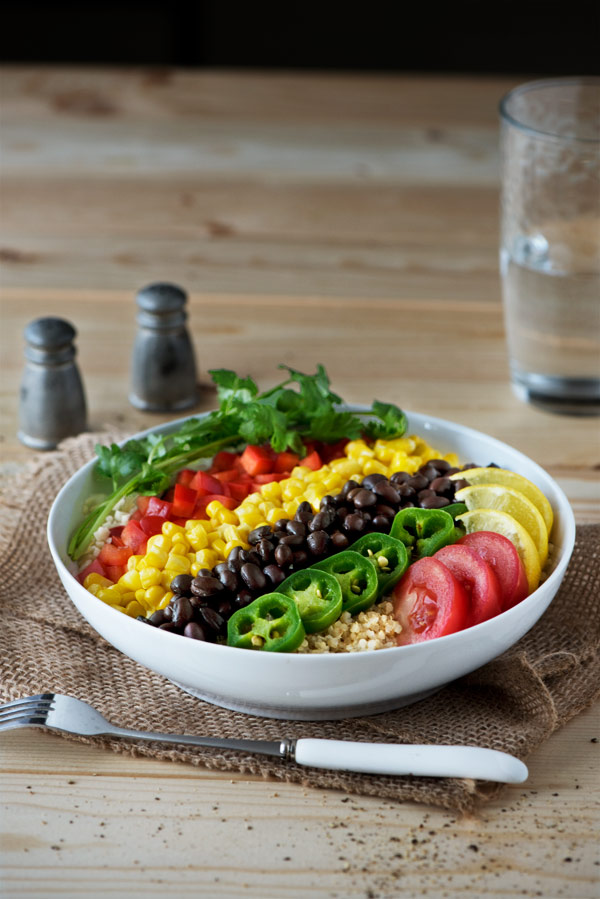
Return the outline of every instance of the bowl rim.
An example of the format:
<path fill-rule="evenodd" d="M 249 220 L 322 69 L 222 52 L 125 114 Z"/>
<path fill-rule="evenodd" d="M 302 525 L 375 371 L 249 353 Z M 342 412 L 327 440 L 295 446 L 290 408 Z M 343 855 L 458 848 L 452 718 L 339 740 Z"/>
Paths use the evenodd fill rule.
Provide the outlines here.
<path fill-rule="evenodd" d="M 550 483 L 554 496 L 554 513 L 560 511 L 560 520 L 563 533 L 562 550 L 551 573 L 534 591 L 517 605 L 488 620 L 448 635 L 408 645 L 383 648 L 375 651 L 330 653 L 246 653 L 243 658 L 261 660 L 260 665 L 281 665 L 281 660 L 294 667 L 308 664 L 307 659 L 318 665 L 367 665 L 374 654 L 378 656 L 402 653 L 405 658 L 425 651 L 423 647 L 450 645 L 478 629 L 483 639 L 488 631 L 493 632 L 495 622 L 501 618 L 506 622 L 511 617 L 518 619 L 523 608 L 538 602 L 558 582 L 559 586 L 573 551 L 575 540 L 575 518 L 568 498 L 556 480 L 535 461 L 516 448 L 486 433 L 455 422 L 426 414 L 404 410 L 408 424 L 405 435 L 425 436 L 417 428 L 411 429 L 418 422 L 421 430 L 430 431 L 437 427 L 459 432 L 461 438 L 487 441 L 491 451 L 496 447 L 503 452 L 508 451 L 524 461 L 537 477 Z M 47 538 L 51 554 L 58 572 L 68 575 L 81 603 L 93 602 L 95 607 L 125 629 L 133 628 L 130 634 L 139 636 L 145 624 L 103 603 L 87 591 L 64 562 L 62 552 L 57 545 L 54 534 L 63 499 L 75 480 L 90 472 L 98 459 L 94 456 L 69 477 L 57 494 L 50 509 L 47 524 Z M 218 657 L 224 659 L 223 652 L 236 653 L 235 658 L 239 658 L 239 649 L 225 644 L 186 640 L 186 653 L 196 652 L 211 656 L 216 652 Z M 191 418 L 204 418 L 209 411 L 186 416 L 151 427 L 120 440 L 119 445 L 155 432 L 167 434 Z M 181 639 L 181 635 L 152 628 L 153 639 L 168 640 Z M 343 404 L 344 409 L 364 411 L 371 407 L 362 404 Z M 174 648 L 181 645 L 166 642 L 164 646 Z M 70 600 L 79 607 L 64 585 Z"/>

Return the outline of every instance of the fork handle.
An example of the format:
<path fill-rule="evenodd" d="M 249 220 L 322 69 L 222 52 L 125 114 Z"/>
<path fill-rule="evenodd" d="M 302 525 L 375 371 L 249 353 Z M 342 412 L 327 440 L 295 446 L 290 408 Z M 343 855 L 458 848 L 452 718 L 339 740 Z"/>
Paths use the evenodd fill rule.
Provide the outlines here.
<path fill-rule="evenodd" d="M 295 743 L 295 761 L 302 765 L 375 774 L 470 778 L 509 783 L 522 783 L 528 776 L 528 769 L 519 759 L 501 751 L 469 746 L 381 744 L 361 742 L 300 738 Z"/>

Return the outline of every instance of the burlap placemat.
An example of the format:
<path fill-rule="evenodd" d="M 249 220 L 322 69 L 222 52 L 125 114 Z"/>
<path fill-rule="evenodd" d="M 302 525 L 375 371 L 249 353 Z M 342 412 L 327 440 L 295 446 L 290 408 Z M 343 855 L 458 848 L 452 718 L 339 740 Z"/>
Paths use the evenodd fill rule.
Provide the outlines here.
<path fill-rule="evenodd" d="M 417 704 L 383 715 L 333 722 L 282 722 L 227 711 L 196 699 L 118 652 L 91 629 L 69 600 L 57 576 L 46 544 L 46 521 L 52 501 L 65 480 L 93 455 L 93 445 L 123 436 L 105 433 L 68 439 L 56 452 L 37 456 L 27 470 L 5 484 L 0 501 L 0 571 L 2 623 L 0 629 L 0 699 L 4 701 L 47 691 L 67 693 L 88 701 L 117 724 L 149 730 L 264 739 L 318 737 L 391 742 L 472 744 L 506 751 L 524 759 L 558 728 L 593 702 L 600 693 L 600 665 L 598 654 L 600 623 L 600 568 L 598 561 L 600 525 L 579 527 L 574 555 L 560 593 L 537 625 L 508 653 Z M 498 794 L 502 786 L 461 779 L 373 776 L 311 769 L 270 759 L 224 751 L 178 748 L 113 740 L 76 738 L 124 753 L 183 762 L 318 787 L 401 800 L 412 800 L 463 812 Z"/>

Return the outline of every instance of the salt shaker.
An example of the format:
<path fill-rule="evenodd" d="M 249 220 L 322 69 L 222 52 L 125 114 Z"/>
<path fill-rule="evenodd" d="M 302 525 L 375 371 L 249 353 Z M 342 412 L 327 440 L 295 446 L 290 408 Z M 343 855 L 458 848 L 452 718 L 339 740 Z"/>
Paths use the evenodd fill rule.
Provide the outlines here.
<path fill-rule="evenodd" d="M 24 332 L 26 342 L 25 353 L 26 362 L 20 389 L 19 422 L 18 439 L 26 445 L 37 450 L 53 450 L 61 440 L 85 430 L 87 417 L 85 396 L 82 381 L 75 360 L 76 351 L 74 345 L 75 329 L 68 321 L 53 317 L 43 317 L 30 322 Z"/>
<path fill-rule="evenodd" d="M 142 410 L 169 412 L 183 410 L 195 405 L 198 401 L 197 375 L 194 349 L 185 324 L 187 317 L 185 309 L 187 295 L 179 286 L 167 283 L 153 283 L 140 290 L 136 296 L 138 329 L 133 348 L 129 399 L 132 405 Z"/>

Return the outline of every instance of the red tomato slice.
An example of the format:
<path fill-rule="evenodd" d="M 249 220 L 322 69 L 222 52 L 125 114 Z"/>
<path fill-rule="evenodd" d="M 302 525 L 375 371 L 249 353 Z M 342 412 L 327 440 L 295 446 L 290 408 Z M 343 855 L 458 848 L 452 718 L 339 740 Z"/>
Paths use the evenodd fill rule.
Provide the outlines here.
<path fill-rule="evenodd" d="M 224 471 L 236 467 L 236 463 L 239 459 L 239 454 L 226 451 L 219 451 L 214 457 L 210 471 L 213 474 L 219 471 Z"/>
<path fill-rule="evenodd" d="M 195 470 L 186 468 L 179 471 L 176 478 L 176 483 L 181 484 L 188 488 L 192 480 L 196 474 Z"/>
<path fill-rule="evenodd" d="M 143 515 L 147 514 L 148 505 L 149 505 L 151 497 L 147 496 L 139 495 L 136 500 L 137 510 Z"/>
<path fill-rule="evenodd" d="M 85 567 L 77 576 L 77 580 L 83 585 L 85 579 L 89 574 L 94 573 L 100 574 L 102 576 L 106 577 L 106 573 L 105 569 L 102 565 L 98 560 L 99 559 L 95 559 Z"/>
<path fill-rule="evenodd" d="M 245 482 L 232 482 L 228 482 L 228 487 L 232 498 L 240 504 L 253 490 L 252 483 L 251 481 Z"/>
<path fill-rule="evenodd" d="M 168 519 L 171 513 L 172 506 L 171 502 L 165 501 L 153 495 L 149 500 L 146 510 L 145 515 L 152 516 L 158 516 L 164 519 Z"/>
<path fill-rule="evenodd" d="M 243 452 L 240 460 L 243 467 L 247 473 L 253 477 L 260 474 L 264 474 L 272 471 L 275 458 L 273 451 L 268 446 L 262 446 L 248 445 Z"/>
<path fill-rule="evenodd" d="M 313 451 L 300 460 L 300 465 L 307 467 L 310 469 L 315 471 L 320 469 L 323 463 L 317 451 Z"/>
<path fill-rule="evenodd" d="M 433 558 L 444 564 L 461 584 L 466 592 L 469 604 L 467 626 L 475 625 L 491 618 L 500 613 L 501 609 L 501 592 L 499 583 L 492 569 L 475 551 L 464 545 L 453 544 L 442 548 L 435 553 Z"/>
<path fill-rule="evenodd" d="M 276 481 L 281 481 L 290 477 L 289 473 L 279 473 L 271 472 L 273 473 L 268 473 L 256 475 L 253 479 L 253 483 L 259 487 L 265 484 L 270 483 Z"/>
<path fill-rule="evenodd" d="M 393 590 L 394 616 L 402 626 L 402 632 L 397 638 L 399 646 L 416 643 L 457 632 L 466 626 L 468 602 L 464 589 L 446 566 L 432 557 L 425 557 L 411 565 Z"/>
<path fill-rule="evenodd" d="M 162 533 L 162 527 L 166 520 L 164 517 L 153 515 L 155 516 L 145 516 L 140 520 L 139 525 L 145 536 L 146 541 L 149 536 L 153 536 Z"/>
<path fill-rule="evenodd" d="M 120 578 L 126 571 L 126 565 L 119 565 L 115 566 L 106 566 L 106 577 L 114 583 L 117 583 Z"/>
<path fill-rule="evenodd" d="M 122 538 L 124 545 L 129 547 L 133 554 L 141 554 L 145 553 L 147 539 L 150 534 L 143 529 L 143 518 L 139 523 L 131 519 L 123 529 Z M 155 520 L 160 523 L 159 528 L 162 528 L 164 519 L 156 517 Z"/>
<path fill-rule="evenodd" d="M 299 464 L 299 458 L 298 454 L 288 451 L 278 453 L 272 470 L 277 473 L 284 473 L 291 472 L 294 467 Z"/>
<path fill-rule="evenodd" d="M 102 548 L 97 558 L 101 565 L 106 568 L 112 567 L 125 566 L 129 558 L 132 554 L 132 550 L 128 547 L 117 547 L 110 543 L 105 543 Z"/>
<path fill-rule="evenodd" d="M 529 591 L 527 578 L 523 564 L 514 545 L 509 539 L 498 533 L 485 531 L 480 531 L 468 534 L 461 538 L 457 543 L 466 546 L 477 553 L 493 570 L 500 586 L 501 596 L 501 609 L 504 611 L 522 601 L 528 595 Z"/>

